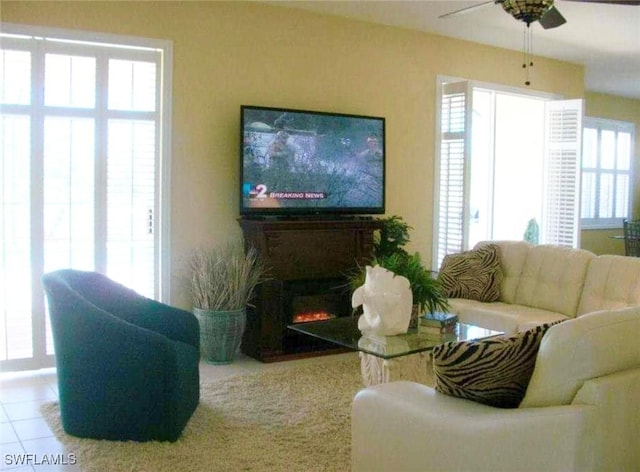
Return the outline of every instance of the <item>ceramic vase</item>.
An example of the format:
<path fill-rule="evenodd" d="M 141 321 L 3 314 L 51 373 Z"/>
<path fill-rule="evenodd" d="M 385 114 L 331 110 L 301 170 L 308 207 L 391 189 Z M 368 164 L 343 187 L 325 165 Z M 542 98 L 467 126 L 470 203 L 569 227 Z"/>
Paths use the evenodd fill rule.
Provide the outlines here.
<path fill-rule="evenodd" d="M 224 311 L 206 310 L 195 308 L 194 313 L 200 324 L 200 346 L 202 358 L 207 362 L 213 364 L 228 364 L 232 362 L 239 352 L 242 339 L 246 324 L 246 309 L 242 309 L 229 311 Z"/>

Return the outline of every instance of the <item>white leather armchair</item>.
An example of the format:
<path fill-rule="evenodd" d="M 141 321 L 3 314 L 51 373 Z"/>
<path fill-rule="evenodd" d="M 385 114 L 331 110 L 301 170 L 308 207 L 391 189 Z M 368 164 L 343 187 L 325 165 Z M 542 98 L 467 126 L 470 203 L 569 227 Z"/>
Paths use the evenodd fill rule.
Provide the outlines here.
<path fill-rule="evenodd" d="M 552 327 L 542 340 L 533 375 L 520 408 L 500 409 L 444 395 L 427 386 L 410 382 L 396 382 L 369 387 L 359 392 L 354 399 L 352 414 L 352 470 L 402 472 L 421 471 L 640 471 L 640 308 L 636 308 L 588 314 Z"/>

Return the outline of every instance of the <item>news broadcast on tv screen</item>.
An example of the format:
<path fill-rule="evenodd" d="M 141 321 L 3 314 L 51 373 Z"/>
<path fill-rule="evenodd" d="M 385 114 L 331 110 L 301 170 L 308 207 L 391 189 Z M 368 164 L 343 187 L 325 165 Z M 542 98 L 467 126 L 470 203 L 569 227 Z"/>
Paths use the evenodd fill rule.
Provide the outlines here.
<path fill-rule="evenodd" d="M 259 213 L 261 209 L 276 214 L 279 210 L 320 211 L 352 212 L 363 211 L 377 212 L 384 208 L 384 119 L 380 118 L 243 106 L 242 111 L 242 211 Z"/>

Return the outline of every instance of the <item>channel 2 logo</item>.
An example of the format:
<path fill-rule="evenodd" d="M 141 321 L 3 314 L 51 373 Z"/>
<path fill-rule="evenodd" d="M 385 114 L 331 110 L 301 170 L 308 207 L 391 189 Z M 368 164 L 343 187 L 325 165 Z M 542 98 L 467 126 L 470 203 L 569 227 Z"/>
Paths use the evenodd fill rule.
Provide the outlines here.
<path fill-rule="evenodd" d="M 326 199 L 326 192 L 309 191 L 269 191 L 266 185 L 262 184 L 259 184 L 249 191 L 249 198 L 253 200 L 263 200 L 268 198 L 272 199 L 295 200 L 311 200 Z"/>

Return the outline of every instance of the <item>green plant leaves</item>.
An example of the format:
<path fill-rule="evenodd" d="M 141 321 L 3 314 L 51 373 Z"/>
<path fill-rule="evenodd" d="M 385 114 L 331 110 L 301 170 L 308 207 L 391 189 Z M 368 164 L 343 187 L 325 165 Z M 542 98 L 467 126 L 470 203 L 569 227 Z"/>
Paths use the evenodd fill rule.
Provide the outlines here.
<path fill-rule="evenodd" d="M 448 303 L 439 280 L 433 277 L 431 271 L 424 267 L 419 253 L 409 254 L 403 247 L 410 241 L 409 230 L 414 229 L 404 222 L 400 216 L 395 215 L 380 220 L 383 224 L 378 237 L 374 243 L 374 249 L 370 265 L 378 265 L 398 275 L 404 276 L 409 280 L 412 292 L 414 305 L 418 305 L 420 312 L 446 312 L 449 307 Z M 352 291 L 364 284 L 366 275 L 365 267 L 360 267 L 346 275 Z"/>

